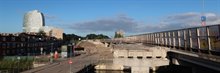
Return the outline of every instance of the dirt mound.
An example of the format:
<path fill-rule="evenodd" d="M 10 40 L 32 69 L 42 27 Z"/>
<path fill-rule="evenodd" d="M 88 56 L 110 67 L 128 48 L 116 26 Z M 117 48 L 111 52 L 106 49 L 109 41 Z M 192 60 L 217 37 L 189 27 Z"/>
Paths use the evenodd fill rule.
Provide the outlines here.
<path fill-rule="evenodd" d="M 77 46 L 83 47 L 85 50 L 87 54 L 96 54 L 94 53 L 99 54 L 100 54 L 100 58 L 101 56 L 104 57 L 109 57 L 107 58 L 112 57 L 114 57 L 112 55 L 111 48 L 103 46 L 103 45 L 93 43 L 92 41 L 82 41 L 80 42 L 79 42 Z"/>
<path fill-rule="evenodd" d="M 80 41 L 82 42 L 79 42 L 77 46 L 84 47 L 95 47 L 96 45 L 90 42 L 84 41 Z"/>

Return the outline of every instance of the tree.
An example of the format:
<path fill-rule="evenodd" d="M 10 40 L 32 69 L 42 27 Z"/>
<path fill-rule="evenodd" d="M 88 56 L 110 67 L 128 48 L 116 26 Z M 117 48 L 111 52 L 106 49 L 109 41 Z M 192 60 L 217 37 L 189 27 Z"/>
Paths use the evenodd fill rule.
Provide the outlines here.
<path fill-rule="evenodd" d="M 97 35 L 95 34 L 89 34 L 85 36 L 87 37 L 85 38 L 90 39 L 96 39 Z"/>
<path fill-rule="evenodd" d="M 74 34 L 67 34 L 63 33 L 63 40 L 67 42 L 68 40 L 68 42 L 73 41 L 78 41 L 80 37 L 82 39 L 83 39 L 85 38 Z"/>
<path fill-rule="evenodd" d="M 123 38 L 124 37 L 124 33 L 123 30 L 119 30 L 115 32 L 115 36 L 113 37 L 118 38 Z"/>
<path fill-rule="evenodd" d="M 86 35 L 86 37 L 79 36 L 74 34 L 69 34 L 63 33 L 63 38 L 64 42 L 68 42 L 75 41 L 75 42 L 79 41 L 79 37 L 81 39 L 86 39 L 84 38 L 91 39 L 109 39 L 109 37 L 105 35 L 101 34 L 95 35 L 97 34 L 90 34 Z"/>
<path fill-rule="evenodd" d="M 38 32 L 37 35 L 42 36 L 46 36 L 46 33 L 45 32 L 41 30 L 41 31 Z"/>
<path fill-rule="evenodd" d="M 115 36 L 113 37 L 118 38 L 123 38 L 123 35 L 119 34 L 115 34 Z"/>
<path fill-rule="evenodd" d="M 109 39 L 109 37 L 105 35 L 101 34 L 99 34 L 98 37 L 98 39 Z"/>
<path fill-rule="evenodd" d="M 89 34 L 84 38 L 91 39 L 109 39 L 109 37 L 105 35 L 101 34 L 95 35 L 97 34 Z"/>

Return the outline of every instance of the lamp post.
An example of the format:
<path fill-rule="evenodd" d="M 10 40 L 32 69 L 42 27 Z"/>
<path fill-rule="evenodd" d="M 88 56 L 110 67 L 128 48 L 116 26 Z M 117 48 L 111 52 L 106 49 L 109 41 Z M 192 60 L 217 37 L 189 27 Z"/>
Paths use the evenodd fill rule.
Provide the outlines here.
<path fill-rule="evenodd" d="M 53 52 L 52 51 L 53 47 L 53 43 L 51 43 L 50 54 L 50 63 L 54 62 L 53 61 Z"/>
<path fill-rule="evenodd" d="M 39 47 L 40 45 L 40 55 L 44 54 L 43 53 L 42 40 L 42 38 L 39 38 L 40 43 L 39 41 L 40 44 Z"/>
<path fill-rule="evenodd" d="M 69 58 L 71 58 L 72 54 L 72 46 L 73 45 L 69 44 L 68 43 L 67 48 L 69 51 L 68 50 L 69 54 Z"/>
<path fill-rule="evenodd" d="M 70 72 L 71 73 L 72 73 L 71 68 L 72 61 L 70 57 L 68 62 L 70 65 L 70 70 L 69 68 Z"/>
<path fill-rule="evenodd" d="M 71 73 L 72 72 L 71 69 L 72 59 L 71 61 L 72 52 L 73 48 L 72 50 L 72 45 L 70 44 L 68 44 L 69 54 L 69 61 L 68 61 L 70 65 L 70 70 L 69 68 L 70 72 Z"/>
<path fill-rule="evenodd" d="M 19 65 L 20 61 L 20 57 L 19 56 L 17 57 L 18 63 L 18 67 L 17 65 L 18 69 L 18 73 L 20 73 L 20 69 Z"/>

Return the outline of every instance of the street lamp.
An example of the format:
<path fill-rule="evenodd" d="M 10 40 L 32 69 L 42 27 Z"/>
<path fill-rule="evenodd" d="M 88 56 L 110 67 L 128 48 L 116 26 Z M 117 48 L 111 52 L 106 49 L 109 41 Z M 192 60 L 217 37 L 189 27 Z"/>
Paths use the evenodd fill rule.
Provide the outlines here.
<path fill-rule="evenodd" d="M 68 48 L 66 49 L 69 49 L 69 59 L 70 69 L 70 73 L 72 73 L 71 69 L 72 59 L 71 61 L 72 51 L 72 45 L 70 44 L 68 44 Z"/>
<path fill-rule="evenodd" d="M 53 61 L 53 52 L 52 51 L 53 47 L 53 43 L 51 43 L 50 54 L 50 63 L 54 62 Z"/>
<path fill-rule="evenodd" d="M 18 63 L 18 67 L 17 65 L 18 69 L 18 72 L 20 72 L 20 68 L 19 65 L 20 61 L 20 57 L 19 56 L 17 57 Z"/>
<path fill-rule="evenodd" d="M 70 57 L 68 62 L 70 65 L 70 73 L 72 73 L 71 68 L 72 61 Z"/>
<path fill-rule="evenodd" d="M 69 49 L 69 59 L 72 55 L 72 45 L 70 44 L 68 44 L 67 49 Z"/>

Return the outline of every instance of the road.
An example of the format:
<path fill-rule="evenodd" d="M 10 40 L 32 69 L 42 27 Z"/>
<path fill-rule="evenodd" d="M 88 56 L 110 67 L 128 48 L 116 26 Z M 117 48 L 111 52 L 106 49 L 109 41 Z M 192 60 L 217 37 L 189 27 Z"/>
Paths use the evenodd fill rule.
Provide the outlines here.
<path fill-rule="evenodd" d="M 70 64 L 68 63 L 68 59 L 58 62 L 52 64 L 37 68 L 27 71 L 21 73 L 75 73 L 79 71 L 85 67 L 86 66 L 91 64 L 98 63 L 101 59 L 112 58 L 112 53 L 109 48 L 101 46 L 98 46 L 93 44 L 94 46 L 90 46 L 90 51 L 85 54 L 82 54 L 82 55 L 71 58 L 69 59 L 71 59 L 73 63 L 72 62 L 71 67 L 70 69 Z M 93 48 L 92 50 L 97 50 L 97 51 L 90 53 L 91 51 L 91 47 Z M 87 44 L 91 44 L 93 43 L 83 42 Z M 71 72 L 70 70 L 71 68 Z"/>

